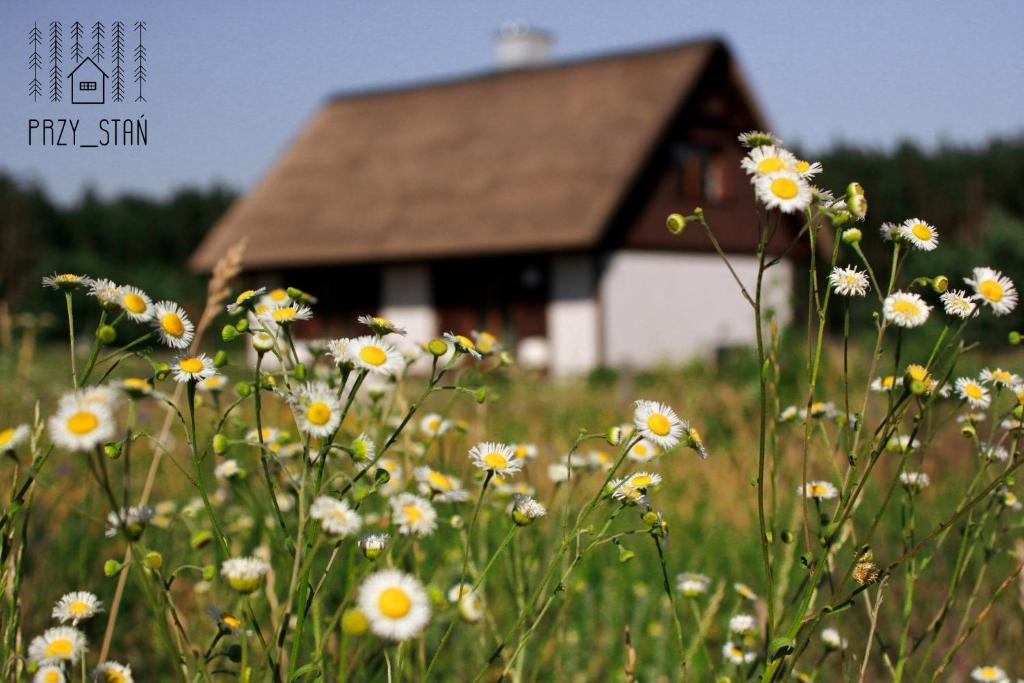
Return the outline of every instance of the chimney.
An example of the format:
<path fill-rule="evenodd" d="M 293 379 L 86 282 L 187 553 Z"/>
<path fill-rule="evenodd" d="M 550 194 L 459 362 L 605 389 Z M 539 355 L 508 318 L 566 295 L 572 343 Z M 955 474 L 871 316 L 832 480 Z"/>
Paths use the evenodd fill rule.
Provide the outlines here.
<path fill-rule="evenodd" d="M 495 43 L 495 54 L 498 68 L 507 70 L 533 67 L 546 64 L 551 61 L 553 48 L 553 37 L 550 32 L 534 27 L 523 21 L 505 22 L 497 31 Z"/>

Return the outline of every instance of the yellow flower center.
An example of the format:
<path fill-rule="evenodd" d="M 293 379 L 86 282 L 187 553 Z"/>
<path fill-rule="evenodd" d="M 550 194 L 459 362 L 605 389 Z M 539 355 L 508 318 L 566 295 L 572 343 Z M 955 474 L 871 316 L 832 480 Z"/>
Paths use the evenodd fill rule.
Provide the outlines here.
<path fill-rule="evenodd" d="M 492 452 L 488 453 L 482 458 L 484 463 L 492 470 L 496 470 L 504 468 L 508 465 L 508 461 L 506 457 L 500 453 L 493 450 Z"/>
<path fill-rule="evenodd" d="M 476 346 L 474 342 L 470 339 L 461 335 L 456 336 L 456 340 L 464 347 L 471 350 L 475 350 Z"/>
<path fill-rule="evenodd" d="M 453 488 L 453 485 L 449 477 L 438 472 L 431 470 L 428 476 L 428 482 L 431 487 L 436 490 L 449 490 Z"/>
<path fill-rule="evenodd" d="M 111 670 L 105 671 L 105 683 L 125 683 L 126 679 L 124 675 L 117 671 Z"/>
<path fill-rule="evenodd" d="M 379 326 L 384 327 L 390 327 L 394 324 L 389 319 L 381 317 L 373 317 L 373 321 Z"/>
<path fill-rule="evenodd" d="M 636 488 L 643 488 L 650 485 L 652 482 L 652 477 L 644 475 L 640 475 L 634 477 L 630 480 L 629 485 Z"/>
<path fill-rule="evenodd" d="M 288 321 L 294 318 L 297 314 L 297 310 L 293 307 L 284 307 L 273 310 L 272 315 L 275 321 L 281 322 L 284 321 Z"/>
<path fill-rule="evenodd" d="M 151 389 L 150 383 L 144 379 L 140 378 L 127 378 L 122 381 L 124 386 L 134 390 L 145 391 Z"/>
<path fill-rule="evenodd" d="M 692 440 L 699 443 L 703 441 L 700 434 L 694 427 L 689 430 L 689 435 Z"/>
<path fill-rule="evenodd" d="M 911 318 L 919 317 L 921 311 L 918 305 L 912 301 L 902 300 L 896 300 L 893 304 L 894 311 L 903 316 Z"/>
<path fill-rule="evenodd" d="M 919 239 L 923 241 L 931 240 L 933 236 L 933 231 L 929 226 L 923 223 L 915 223 L 911 228 L 911 232 Z"/>
<path fill-rule="evenodd" d="M 144 313 L 146 309 L 146 302 L 142 297 L 134 293 L 128 293 L 123 296 L 122 304 L 125 309 L 132 313 L 139 314 Z"/>
<path fill-rule="evenodd" d="M 10 442 L 13 437 L 15 431 L 14 428 L 6 428 L 0 432 L 0 447 Z"/>
<path fill-rule="evenodd" d="M 527 447 L 523 445 L 517 445 L 515 448 L 515 457 L 518 459 L 523 459 L 527 457 L 528 451 Z M 2 443 L 1 439 L 0 443 Z"/>
<path fill-rule="evenodd" d="M 269 294 L 270 298 L 275 301 L 283 301 L 288 298 L 287 290 L 281 288 L 272 290 Z"/>
<path fill-rule="evenodd" d="M 650 431 L 659 436 L 665 436 L 670 433 L 671 425 L 669 420 L 666 416 L 659 413 L 651 414 L 647 419 L 647 426 Z"/>
<path fill-rule="evenodd" d="M 1002 382 L 1007 383 L 1012 380 L 1012 375 L 1009 373 L 1000 369 L 996 369 L 991 373 L 994 378 Z"/>
<path fill-rule="evenodd" d="M 62 638 L 51 641 L 47 646 L 45 653 L 47 657 L 52 657 L 64 659 L 70 659 L 74 648 L 71 639 Z"/>
<path fill-rule="evenodd" d="M 73 433 L 79 435 L 83 435 L 92 431 L 97 427 L 98 423 L 96 416 L 92 412 L 86 411 L 79 411 L 72 415 L 66 422 L 66 427 Z"/>
<path fill-rule="evenodd" d="M 236 629 L 241 627 L 241 621 L 234 616 L 225 614 L 222 618 L 223 623 L 229 627 L 229 628 Z"/>
<path fill-rule="evenodd" d="M 74 601 L 68 605 L 68 609 L 73 615 L 78 616 L 88 613 L 90 610 L 90 605 L 82 601 Z"/>
<path fill-rule="evenodd" d="M 981 398 L 983 394 L 981 387 L 975 384 L 968 384 L 964 386 L 964 392 L 968 397 L 972 399 L 977 400 Z"/>
<path fill-rule="evenodd" d="M 881 384 L 884 387 L 892 387 L 895 381 L 895 376 L 887 376 L 882 379 Z"/>
<path fill-rule="evenodd" d="M 979 283 L 978 288 L 980 294 L 989 301 L 997 302 L 1001 301 L 1004 295 L 1003 287 L 995 280 L 991 279 L 989 280 L 985 280 Z"/>
<path fill-rule="evenodd" d="M 638 456 L 643 456 L 647 455 L 648 451 L 647 446 L 642 443 L 638 443 L 634 448 L 634 453 Z"/>
<path fill-rule="evenodd" d="M 180 317 L 176 313 L 170 312 L 164 314 L 161 318 L 161 328 L 168 334 L 174 337 L 181 337 L 184 333 L 185 327 Z"/>
<path fill-rule="evenodd" d="M 194 357 L 190 357 L 181 360 L 179 363 L 179 368 L 183 371 L 187 373 L 193 374 L 201 372 L 204 368 L 204 363 L 198 358 Z"/>
<path fill-rule="evenodd" d="M 821 496 L 825 494 L 827 490 L 825 486 L 818 484 L 814 484 L 810 486 L 811 490 L 811 496 Z"/>
<path fill-rule="evenodd" d="M 46 672 L 44 681 L 47 683 L 60 683 L 61 675 L 57 670 L 51 670 Z"/>
<path fill-rule="evenodd" d="M 359 353 L 361 359 L 368 364 L 375 366 L 380 366 L 386 362 L 387 356 L 383 349 L 377 346 L 367 345 L 362 348 Z"/>
<path fill-rule="evenodd" d="M 759 173 L 764 174 L 768 174 L 786 169 L 787 165 L 782 159 L 776 156 L 763 158 L 757 165 Z"/>
<path fill-rule="evenodd" d="M 254 290 L 250 290 L 242 291 L 236 298 L 235 303 L 240 303 L 245 300 L 249 298 L 255 294 Z"/>
<path fill-rule="evenodd" d="M 789 178 L 778 178 L 773 180 L 770 187 L 772 194 L 782 199 L 791 199 L 797 196 L 799 188 L 796 182 Z"/>
<path fill-rule="evenodd" d="M 922 366 L 914 364 L 908 367 L 908 373 L 912 380 L 923 381 L 928 378 L 928 371 Z"/>
<path fill-rule="evenodd" d="M 307 409 L 307 420 L 314 425 L 321 426 L 325 425 L 330 419 L 332 415 L 331 409 L 325 402 L 313 402 Z"/>
<path fill-rule="evenodd" d="M 980 673 L 983 677 L 988 678 L 994 678 L 998 676 L 999 672 L 993 667 L 986 666 L 982 668 Z"/>
<path fill-rule="evenodd" d="M 382 614 L 387 617 L 394 619 L 399 619 L 407 615 L 411 608 L 411 601 L 406 592 L 399 588 L 395 587 L 390 587 L 382 591 L 378 599 L 378 606 Z"/>
<path fill-rule="evenodd" d="M 414 523 L 421 521 L 423 517 L 423 514 L 419 507 L 414 505 L 407 505 L 402 509 L 409 522 Z"/>
<path fill-rule="evenodd" d="M 428 421 L 427 425 L 431 431 L 435 431 L 439 429 L 441 425 L 441 420 L 436 418 Z"/>
<path fill-rule="evenodd" d="M 794 170 L 799 173 L 804 173 L 809 170 L 810 166 L 809 162 L 804 160 L 800 160 L 796 162 Z"/>

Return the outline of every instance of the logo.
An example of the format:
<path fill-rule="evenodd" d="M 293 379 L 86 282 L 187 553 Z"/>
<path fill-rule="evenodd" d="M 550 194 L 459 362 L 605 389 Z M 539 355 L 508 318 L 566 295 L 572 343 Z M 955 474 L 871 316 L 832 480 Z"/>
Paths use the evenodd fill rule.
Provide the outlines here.
<path fill-rule="evenodd" d="M 149 123 L 141 109 L 147 103 L 148 73 L 148 52 L 145 42 L 148 29 L 145 21 L 96 21 L 88 26 L 79 21 L 71 22 L 66 31 L 64 22 L 53 20 L 42 24 L 35 22 L 28 34 L 30 82 L 27 95 L 41 106 L 62 103 L 91 106 L 93 111 L 117 105 L 118 110 L 98 118 L 67 118 L 33 117 L 28 119 L 28 142 L 30 146 L 80 147 L 85 148 L 110 147 L 139 147 L 148 145 Z"/>

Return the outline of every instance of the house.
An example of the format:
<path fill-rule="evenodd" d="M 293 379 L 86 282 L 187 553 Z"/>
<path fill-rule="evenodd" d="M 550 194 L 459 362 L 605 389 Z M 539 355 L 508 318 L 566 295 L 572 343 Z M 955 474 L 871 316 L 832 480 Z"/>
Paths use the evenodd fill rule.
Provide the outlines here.
<path fill-rule="evenodd" d="M 527 58 L 490 72 L 452 80 L 338 96 L 324 104 L 265 178 L 222 217 L 191 258 L 194 270 L 209 270 L 228 246 L 247 236 L 246 268 L 255 282 L 296 286 L 319 296 L 323 303 L 302 334 L 319 337 L 359 334 L 355 316 L 372 311 L 407 327 L 412 338 L 427 339 L 445 331 L 487 330 L 496 334 L 528 364 L 559 374 L 580 373 L 601 365 L 643 367 L 754 341 L 752 313 L 700 226 L 691 226 L 679 237 L 666 231 L 666 215 L 700 206 L 740 277 L 750 284 L 755 277 L 757 232 L 751 184 L 741 171 L 737 133 L 764 125 L 762 118 L 725 44 L 708 40 L 561 63 L 550 63 L 542 39 L 527 49 L 498 51 Z M 793 264 L 785 260 L 769 271 L 764 296 L 783 318 L 788 317 Z M 793 227 L 784 223 L 770 249 L 775 254 L 794 236 Z M 535 39 L 529 34 L 501 36 L 502 40 Z"/>
<path fill-rule="evenodd" d="M 105 100 L 107 74 L 89 57 L 85 57 L 67 76 L 71 81 L 71 102 L 75 104 L 103 104 Z"/>

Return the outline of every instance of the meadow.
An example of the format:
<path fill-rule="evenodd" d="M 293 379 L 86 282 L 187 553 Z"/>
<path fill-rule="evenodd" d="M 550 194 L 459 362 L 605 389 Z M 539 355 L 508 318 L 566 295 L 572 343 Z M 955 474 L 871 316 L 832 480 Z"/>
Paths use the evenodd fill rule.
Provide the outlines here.
<path fill-rule="evenodd" d="M 5 451 L 0 665 L 4 680 L 302 681 L 367 680 L 1007 681 L 1022 673 L 1021 505 L 1016 496 L 1024 384 L 1017 374 L 1019 336 L 974 338 L 970 323 L 1014 312 L 1018 295 L 1010 277 L 974 263 L 966 283 L 927 271 L 929 252 L 940 247 L 937 227 L 915 218 L 868 230 L 867 191 L 854 181 L 836 195 L 812 186 L 817 164 L 800 161 L 763 133 L 742 139 L 759 208 L 750 228 L 760 231 L 762 273 L 772 266 L 767 248 L 783 212 L 803 216 L 810 256 L 806 318 L 792 329 L 779 329 L 751 283 L 736 283 L 761 325 L 757 345 L 686 365 L 559 380 L 525 372 L 491 334 L 462 329 L 433 340 L 407 340 L 399 320 L 364 317 L 365 336 L 297 344 L 292 330 L 331 293 L 232 288 L 245 260 L 242 248 L 226 255 L 212 277 L 204 310 L 191 311 L 98 273 L 48 278 L 54 316 L 75 331 L 65 346 L 16 335 L 0 356 L 0 450 Z M 714 244 L 714 230 L 697 211 L 667 217 L 668 231 L 702 230 Z M 861 240 L 889 250 L 884 272 L 863 257 Z"/>

